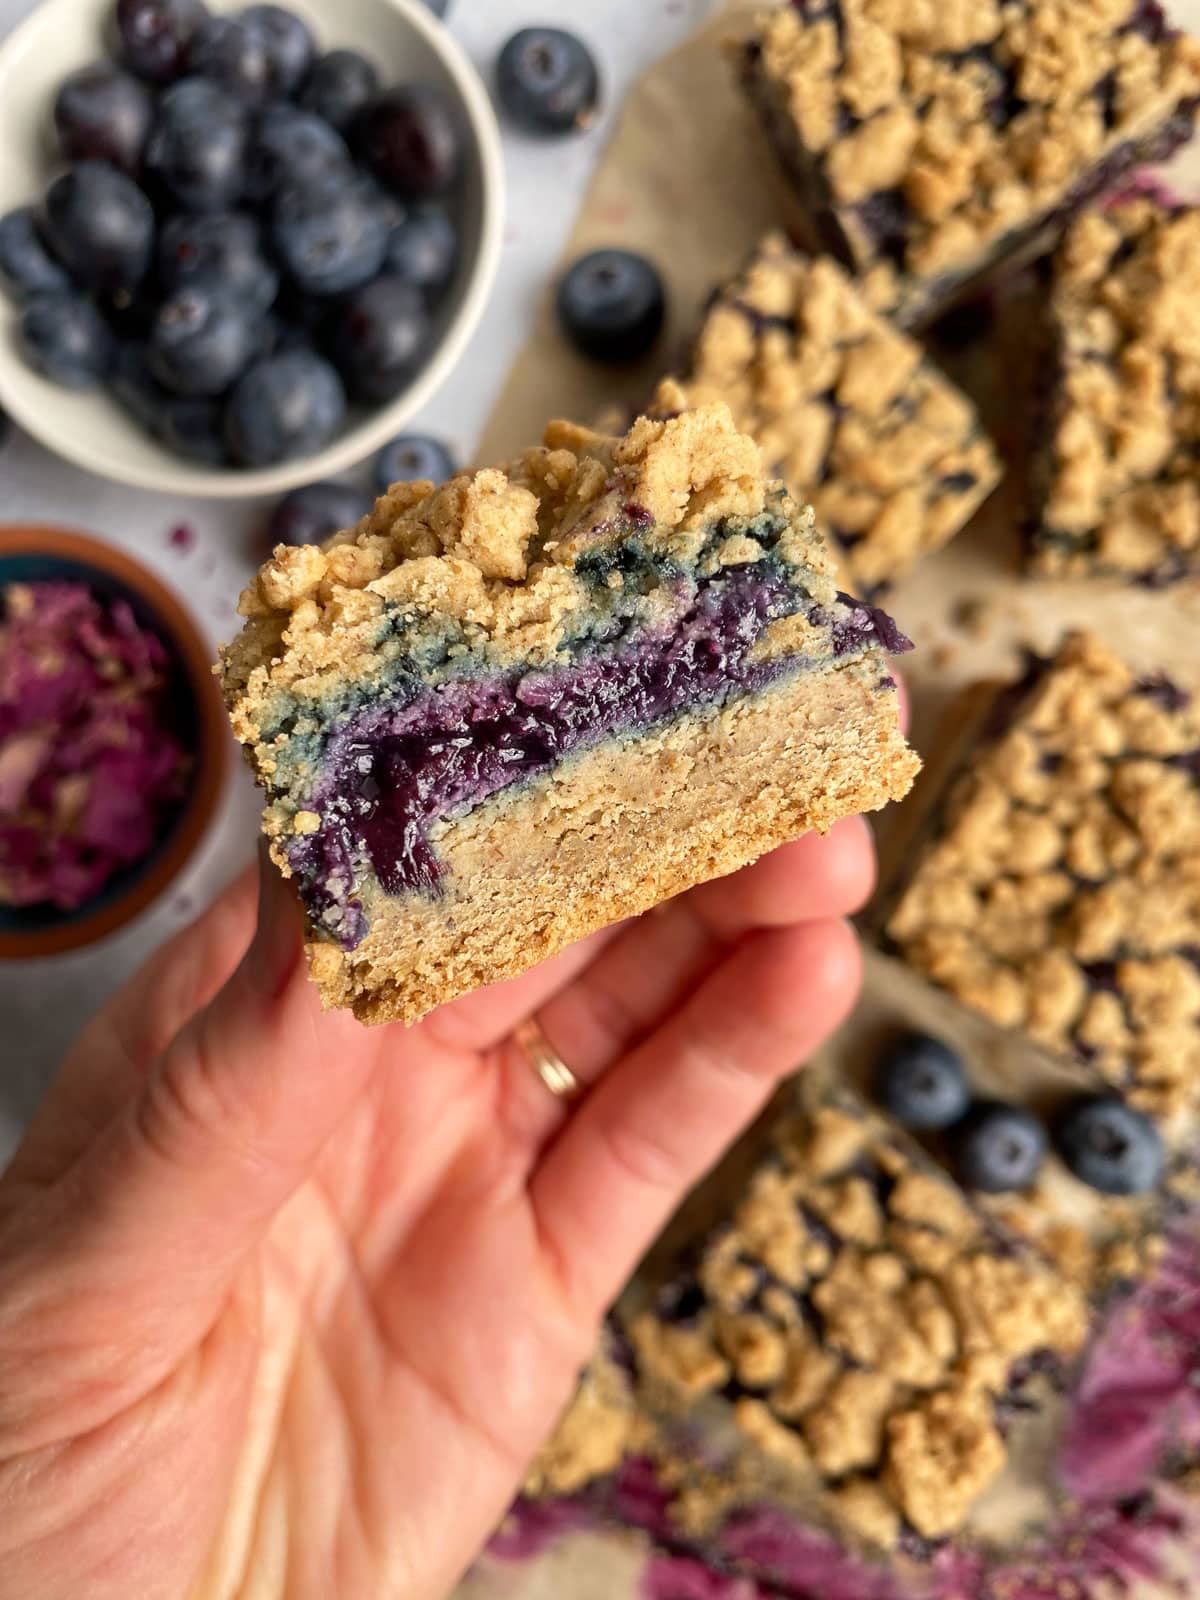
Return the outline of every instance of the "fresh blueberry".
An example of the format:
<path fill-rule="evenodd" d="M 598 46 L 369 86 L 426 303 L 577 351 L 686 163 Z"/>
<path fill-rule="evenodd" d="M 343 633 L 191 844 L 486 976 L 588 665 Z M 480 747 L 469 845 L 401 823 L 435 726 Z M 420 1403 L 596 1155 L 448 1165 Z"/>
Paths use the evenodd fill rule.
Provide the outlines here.
<path fill-rule="evenodd" d="M 656 267 L 642 255 L 619 249 L 599 249 L 582 256 L 566 271 L 557 290 L 557 310 L 564 332 L 580 352 L 591 359 L 610 364 L 628 363 L 646 354 L 658 338 L 665 318 L 665 296 L 662 281 Z"/>
<path fill-rule="evenodd" d="M 79 164 L 57 179 L 48 190 L 45 203 L 45 222 L 48 239 L 54 251 L 80 285 L 98 290 L 131 291 L 141 282 L 150 263 L 154 237 L 154 214 L 147 197 L 127 175 L 107 163 L 90 161 Z"/>
<path fill-rule="evenodd" d="M 165 413 L 171 397 L 155 379 L 150 369 L 146 344 L 140 340 L 120 344 L 116 352 L 108 378 L 109 390 L 118 403 L 146 432 L 156 437 L 161 436 Z"/>
<path fill-rule="evenodd" d="M 213 212 L 194 215 L 181 214 L 168 220 L 161 231 L 158 256 L 159 276 L 168 290 L 202 279 L 217 279 L 232 296 L 246 300 L 262 311 L 274 302 L 279 284 L 278 274 L 263 255 L 261 229 L 255 217 L 243 212 Z"/>
<path fill-rule="evenodd" d="M 204 78 L 186 77 L 163 93 L 145 154 L 146 163 L 184 209 L 194 211 L 223 210 L 235 203 L 242 189 L 244 164 L 248 139 L 248 123 L 245 108 L 218 86 Z"/>
<path fill-rule="evenodd" d="M 303 186 L 349 173 L 351 162 L 349 151 L 339 134 L 330 124 L 313 114 L 281 101 L 268 106 L 259 119 L 252 138 L 248 159 L 247 190 L 256 199 L 268 198 L 286 183 Z"/>
<path fill-rule="evenodd" d="M 71 74 L 60 86 L 54 104 L 53 117 L 61 149 L 68 161 L 106 160 L 130 174 L 137 174 L 154 114 L 153 99 L 143 82 L 107 62 L 99 62 Z"/>
<path fill-rule="evenodd" d="M 155 83 L 171 82 L 185 71 L 188 48 L 193 34 L 208 15 L 203 0 L 118 0 L 116 11 L 117 30 L 123 47 L 122 54 L 125 64 L 140 77 Z"/>
<path fill-rule="evenodd" d="M 225 437 L 232 457 L 243 466 L 261 466 L 310 455 L 327 443 L 340 426 L 345 414 L 345 394 L 337 373 L 326 361 L 312 353 L 295 349 L 254 362 L 235 386 L 224 415 Z"/>
<path fill-rule="evenodd" d="M 53 293 L 70 289 L 70 279 L 63 267 L 53 259 L 40 236 L 36 214 L 32 207 L 26 206 L 9 212 L 0 218 L 0 280 L 14 297 L 21 298 L 34 293 Z"/>
<path fill-rule="evenodd" d="M 443 92 L 429 85 L 394 86 L 373 97 L 364 107 L 355 121 L 353 136 L 356 151 L 387 187 L 405 199 L 428 199 L 447 191 L 455 181 L 462 166 L 463 144 L 454 107 Z"/>
<path fill-rule="evenodd" d="M 346 293 L 376 277 L 383 263 L 388 239 L 388 224 L 375 199 L 374 187 L 368 180 L 337 177 L 330 181 L 286 186 L 277 198 L 272 217 L 272 237 L 278 259 L 298 287 L 308 294 L 326 295 Z"/>
<path fill-rule="evenodd" d="M 879 1061 L 876 1071 L 876 1095 L 882 1106 L 905 1128 L 928 1131 L 948 1128 L 966 1113 L 970 1099 L 970 1088 L 961 1058 L 942 1041 L 928 1035 L 912 1034 L 898 1041 Z"/>
<path fill-rule="evenodd" d="M 269 546 L 319 543 L 338 532 L 355 526 L 370 510 L 369 498 L 352 486 L 334 481 L 322 481 L 292 491 L 277 504 L 268 521 L 266 533 Z"/>
<path fill-rule="evenodd" d="M 226 390 L 258 354 L 259 338 L 254 313 L 246 303 L 235 299 L 216 280 L 197 280 L 173 292 L 160 308 L 149 342 L 149 362 L 155 377 L 175 393 L 187 396 L 211 396 Z"/>
<path fill-rule="evenodd" d="M 531 133 L 553 135 L 567 133 L 588 125 L 595 113 L 600 93 L 599 76 L 593 55 L 584 42 L 567 30 L 551 27 L 530 27 L 519 30 L 504 44 L 497 61 L 497 92 L 501 104 L 513 122 Z"/>
<path fill-rule="evenodd" d="M 414 434 L 402 434 L 384 445 L 375 458 L 373 470 L 377 494 L 384 494 L 394 482 L 427 480 L 438 485 L 451 477 L 456 470 L 454 461 L 445 445 L 435 438 Z"/>
<path fill-rule="evenodd" d="M 223 433 L 224 408 L 221 403 L 209 398 L 172 396 L 164 408 L 159 430 L 163 443 L 176 454 L 186 459 L 212 465 L 226 464 L 230 459 Z"/>
<path fill-rule="evenodd" d="M 217 84 L 228 93 L 249 102 L 261 102 L 271 94 L 271 59 L 267 40 L 262 30 L 250 25 L 240 18 L 227 16 L 210 16 L 195 30 L 188 52 L 188 71 Z"/>
<path fill-rule="evenodd" d="M 332 345 L 352 396 L 369 405 L 389 400 L 407 384 L 418 368 L 427 347 L 429 324 L 422 295 L 410 285 L 389 277 L 380 277 L 361 288 L 344 304 L 335 327 Z"/>
<path fill-rule="evenodd" d="M 76 389 L 89 389 L 99 384 L 108 372 L 115 351 L 111 332 L 91 303 L 78 295 L 70 293 L 46 294 L 32 296 L 23 307 L 19 329 L 19 345 L 28 364 L 51 381 Z"/>
<path fill-rule="evenodd" d="M 311 31 L 300 17 L 282 7 L 272 4 L 254 4 L 241 11 L 239 21 L 262 38 L 266 51 L 269 88 L 274 94 L 292 96 L 306 79 L 315 58 L 315 45 Z"/>
<path fill-rule="evenodd" d="M 1053 1125 L 1054 1146 L 1076 1178 L 1107 1195 L 1134 1195 L 1152 1190 L 1160 1180 L 1166 1163 L 1163 1142 L 1155 1123 L 1115 1095 L 1096 1095 L 1077 1100 L 1066 1108 Z"/>
<path fill-rule="evenodd" d="M 340 132 L 346 133 L 357 115 L 379 89 L 379 75 L 374 65 L 354 50 L 338 49 L 321 56 L 314 64 L 299 100 L 301 106 L 328 122 Z"/>
<path fill-rule="evenodd" d="M 950 1134 L 951 1149 L 958 1178 L 967 1187 L 988 1193 L 1012 1192 L 1029 1188 L 1039 1172 L 1046 1153 L 1047 1137 L 1043 1124 L 1034 1114 L 1023 1108 L 998 1101 L 978 1101 Z"/>
<path fill-rule="evenodd" d="M 459 245 L 457 231 L 445 212 L 433 206 L 423 206 L 406 215 L 390 232 L 384 266 L 386 272 L 434 296 L 444 289 L 451 279 L 457 266 Z"/>

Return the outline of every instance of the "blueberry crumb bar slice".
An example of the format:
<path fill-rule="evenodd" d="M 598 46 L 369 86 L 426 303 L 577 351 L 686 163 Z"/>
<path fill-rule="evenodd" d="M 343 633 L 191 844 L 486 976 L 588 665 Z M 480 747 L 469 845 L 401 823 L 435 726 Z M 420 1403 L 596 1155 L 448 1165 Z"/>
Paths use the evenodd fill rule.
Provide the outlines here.
<path fill-rule="evenodd" d="M 797 497 L 812 502 L 820 528 L 836 537 L 852 587 L 862 594 L 875 595 L 904 575 L 920 557 L 941 547 L 961 529 L 1000 479 L 1000 464 L 970 402 L 924 355 L 919 345 L 870 309 L 842 268 L 830 258 L 809 258 L 778 234 L 765 237 L 742 272 L 713 295 L 682 383 L 691 404 L 726 400 L 738 425 L 759 442 L 769 471 L 783 478 Z M 661 388 L 655 409 L 668 410 L 681 402 L 670 383 Z"/>
<path fill-rule="evenodd" d="M 950 777 L 910 808 L 914 832 L 892 844 L 899 864 L 885 896 L 884 941 L 913 969 L 1001 1027 L 1023 1031 L 1036 1045 L 1087 1067 L 1169 1128 L 1184 1125 L 1200 1105 L 1200 713 L 1195 696 L 1163 675 L 1139 676 L 1095 638 L 1074 633 L 1051 660 L 1037 660 L 1016 686 L 982 686 L 963 725 Z"/>
<path fill-rule="evenodd" d="M 619 440 L 555 423 L 544 444 L 505 467 L 462 474 L 443 486 L 396 484 L 361 524 L 320 547 L 278 548 L 242 596 L 244 631 L 222 654 L 221 674 L 233 725 L 268 796 L 264 822 L 274 860 L 297 881 L 308 916 L 310 969 L 326 1004 L 348 1006 L 364 1021 L 413 1020 L 454 995 L 514 975 L 588 933 L 752 860 L 787 839 L 904 795 L 919 764 L 904 742 L 886 653 L 908 644 L 885 614 L 839 593 L 811 515 L 764 477 L 759 450 L 717 405 L 663 420 L 641 419 Z"/>
<path fill-rule="evenodd" d="M 794 0 L 762 15 L 740 54 L 742 80 L 797 188 L 800 204 L 819 241 L 862 276 L 871 301 L 906 326 L 922 323 L 974 288 L 1007 259 L 1032 254 L 1091 198 L 1111 188 L 1135 165 L 1165 158 L 1189 137 L 1200 92 L 1200 46 L 1168 27 L 1155 0 Z"/>
<path fill-rule="evenodd" d="M 810 1069 L 799 1079 L 798 1106 L 776 1124 L 762 1159 L 731 1210 L 627 1322 L 640 1398 L 651 1414 L 679 1416 L 674 1453 L 662 1452 L 664 1476 L 678 1488 L 673 1513 L 682 1528 L 698 1536 L 747 1507 L 773 1502 L 855 1546 L 927 1560 L 941 1541 L 996 1536 L 999 1523 L 981 1507 L 989 1492 L 1025 1453 L 1044 1454 L 1047 1431 L 1091 1324 L 1087 1299 L 973 1207 L 918 1149 L 839 1084 Z M 697 1444 L 694 1429 L 702 1417 L 712 1429 Z"/>
<path fill-rule="evenodd" d="M 1069 230 L 1054 257 L 1054 280 L 1042 387 L 1047 413 L 1039 430 L 1042 442 L 1031 515 L 1031 556 L 1034 570 L 1047 576 L 1116 577 L 1157 587 L 1200 576 L 1200 386 L 1195 329 L 1200 321 L 1200 212 L 1164 204 L 1149 193 L 1132 194 L 1116 205 L 1086 214 Z"/>

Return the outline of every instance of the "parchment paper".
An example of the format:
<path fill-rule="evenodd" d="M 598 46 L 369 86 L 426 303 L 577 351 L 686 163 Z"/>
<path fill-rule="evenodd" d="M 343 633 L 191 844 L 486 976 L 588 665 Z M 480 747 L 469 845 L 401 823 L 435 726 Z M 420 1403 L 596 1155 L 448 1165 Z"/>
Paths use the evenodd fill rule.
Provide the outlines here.
<path fill-rule="evenodd" d="M 710 288 L 743 260 L 761 233 L 787 219 L 790 196 L 737 89 L 720 42 L 737 35 L 755 4 L 734 0 L 720 18 L 676 53 L 653 66 L 629 94 L 620 123 L 594 177 L 564 257 L 564 264 L 586 249 L 612 244 L 643 251 L 657 263 L 668 285 L 670 324 L 654 357 L 634 368 L 609 373 L 572 355 L 556 326 L 549 284 L 531 341 L 518 358 L 481 442 L 479 460 L 501 460 L 539 438 L 546 419 L 559 414 L 592 423 L 626 412 L 644 399 L 660 374 L 678 364 Z M 956 352 L 931 344 L 933 354 L 976 400 L 1008 466 L 1005 482 L 965 531 L 888 596 L 886 604 L 918 646 L 902 665 L 913 703 L 912 735 L 919 749 L 935 748 L 950 704 L 964 686 L 981 678 L 1015 675 L 1024 646 L 1048 651 L 1069 626 L 1090 626 L 1140 669 L 1169 666 L 1172 676 L 1200 684 L 1200 586 L 1157 593 L 1112 584 L 1031 582 L 1017 568 L 1031 387 L 1030 339 L 1024 336 L 1037 285 L 1016 283 L 988 337 Z M 877 1028 L 901 1021 L 931 1027 L 957 1042 L 994 1088 L 1018 1090 L 1030 1081 L 1030 1052 L 930 991 L 891 961 L 870 957 L 864 1001 L 825 1054 L 854 1078 Z M 571 1534 L 531 1561 L 509 1562 L 486 1558 L 463 1586 L 460 1600 L 615 1600 L 638 1594 L 642 1561 L 637 1540 Z M 1200 197 L 1200 148 L 1191 146 L 1168 169 L 1169 182 L 1181 194 Z M 1181 25 L 1200 33 L 1200 0 L 1179 0 L 1166 8 Z M 1153 1600 L 1162 1592 L 1147 1584 L 1138 1596 Z M 885 847 L 889 820 L 877 823 Z"/>

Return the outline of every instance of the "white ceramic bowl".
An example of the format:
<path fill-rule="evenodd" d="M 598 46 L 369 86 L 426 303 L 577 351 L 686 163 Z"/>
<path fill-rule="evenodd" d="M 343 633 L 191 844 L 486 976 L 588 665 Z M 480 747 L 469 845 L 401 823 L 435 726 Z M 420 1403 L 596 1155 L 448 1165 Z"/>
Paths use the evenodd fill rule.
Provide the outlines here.
<path fill-rule="evenodd" d="M 103 392 L 78 393 L 52 384 L 27 368 L 15 345 L 16 308 L 0 289 L 0 406 L 48 449 L 107 478 L 166 493 L 222 497 L 275 493 L 334 474 L 368 455 L 401 430 L 439 386 L 457 360 L 480 317 L 496 271 L 501 238 L 504 178 L 499 135 L 490 101 L 476 71 L 452 37 L 420 0 L 285 0 L 312 25 L 320 48 L 354 47 L 378 65 L 384 81 L 428 82 L 445 90 L 459 106 L 466 137 L 466 160 L 461 202 L 461 258 L 457 276 L 439 310 L 429 359 L 408 387 L 384 407 L 351 413 L 343 431 L 317 455 L 260 469 L 217 468 L 182 460 L 148 437 Z M 59 165 L 54 152 L 50 111 L 57 86 L 69 72 L 106 54 L 106 34 L 115 0 L 47 0 L 0 45 L 0 214 L 17 205 L 39 201 Z M 219 0 L 214 9 L 235 9 L 234 0 Z"/>

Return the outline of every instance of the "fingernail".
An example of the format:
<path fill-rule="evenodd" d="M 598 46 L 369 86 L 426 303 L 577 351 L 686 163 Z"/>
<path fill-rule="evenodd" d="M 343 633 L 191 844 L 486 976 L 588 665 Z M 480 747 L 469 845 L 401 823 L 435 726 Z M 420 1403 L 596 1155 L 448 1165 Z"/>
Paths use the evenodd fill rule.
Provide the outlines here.
<path fill-rule="evenodd" d="M 267 842 L 264 838 L 259 845 L 259 888 L 257 928 L 247 958 L 255 984 L 275 999 L 291 979 L 300 961 L 303 939 L 303 920 L 297 897 L 271 858 Z"/>

